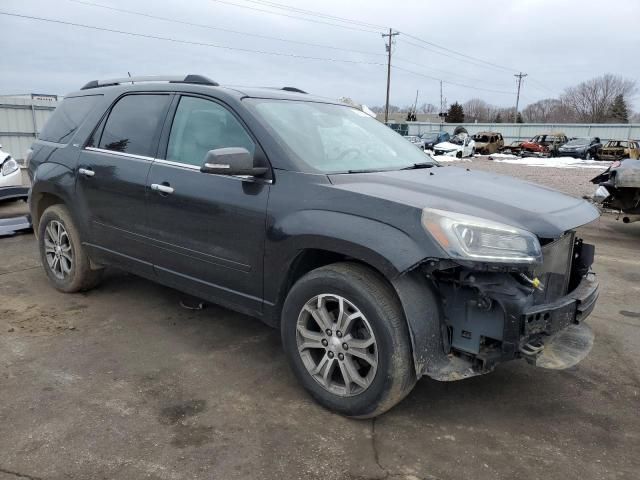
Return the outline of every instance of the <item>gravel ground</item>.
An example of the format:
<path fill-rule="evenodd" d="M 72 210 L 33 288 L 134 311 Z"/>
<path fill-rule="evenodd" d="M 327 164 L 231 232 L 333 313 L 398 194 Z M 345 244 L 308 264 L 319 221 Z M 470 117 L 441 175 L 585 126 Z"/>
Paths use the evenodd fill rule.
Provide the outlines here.
<path fill-rule="evenodd" d="M 446 164 L 478 170 L 482 170 L 515 177 L 532 182 L 544 185 L 577 197 L 591 196 L 596 187 L 589 181 L 601 172 L 597 169 L 591 168 L 567 168 L 537 167 L 496 162 L 484 157 L 475 157 L 471 160 L 466 159 L 462 161 L 450 162 Z M 606 170 L 609 164 L 603 164 L 602 171 Z"/>

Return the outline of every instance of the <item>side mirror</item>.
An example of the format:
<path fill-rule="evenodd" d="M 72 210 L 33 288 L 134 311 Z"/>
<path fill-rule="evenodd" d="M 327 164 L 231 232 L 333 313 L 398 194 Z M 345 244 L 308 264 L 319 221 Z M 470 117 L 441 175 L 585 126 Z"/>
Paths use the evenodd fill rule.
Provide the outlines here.
<path fill-rule="evenodd" d="M 208 151 L 205 157 L 204 163 L 200 170 L 203 173 L 223 175 L 235 175 L 258 176 L 264 175 L 268 169 L 263 167 L 254 167 L 253 157 L 249 151 L 242 147 L 227 147 Z"/>

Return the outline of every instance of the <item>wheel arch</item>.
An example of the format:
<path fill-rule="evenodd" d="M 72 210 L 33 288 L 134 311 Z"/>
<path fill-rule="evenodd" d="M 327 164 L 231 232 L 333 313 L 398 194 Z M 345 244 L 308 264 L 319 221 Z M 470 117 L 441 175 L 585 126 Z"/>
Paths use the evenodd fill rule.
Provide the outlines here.
<path fill-rule="evenodd" d="M 35 171 L 33 177 L 33 181 L 29 197 L 29 207 L 34 231 L 37 235 L 39 223 L 43 213 L 49 206 L 56 204 L 63 204 L 68 206 L 72 204 L 71 199 L 75 189 L 75 176 L 73 170 L 67 166 L 51 162 L 47 162 L 39 165 Z M 73 217 L 73 213 L 70 208 L 70 212 Z"/>

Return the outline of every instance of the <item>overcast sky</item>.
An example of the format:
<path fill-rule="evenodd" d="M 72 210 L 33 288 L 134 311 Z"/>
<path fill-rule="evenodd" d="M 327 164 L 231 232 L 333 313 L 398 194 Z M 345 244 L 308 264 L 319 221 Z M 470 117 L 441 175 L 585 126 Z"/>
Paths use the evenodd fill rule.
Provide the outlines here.
<path fill-rule="evenodd" d="M 636 80 L 640 79 L 640 32 L 636 26 L 640 18 L 640 0 L 617 0 L 596 3 L 577 0 L 458 0 L 454 2 L 421 1 L 269 0 L 273 3 L 356 20 L 375 27 L 342 23 L 340 27 L 317 22 L 336 22 L 316 16 L 316 23 L 291 17 L 315 18 L 292 11 L 264 6 L 265 0 L 128 0 L 85 0 L 89 2 L 211 27 L 200 27 L 129 14 L 67 0 L 1 0 L 0 11 L 88 25 L 115 30 L 243 49 L 357 62 L 353 63 L 282 56 L 173 42 L 0 15 L 2 38 L 2 74 L 0 78 L 0 94 L 37 92 L 63 94 L 77 89 L 89 80 L 134 75 L 198 73 L 209 76 L 222 84 L 271 86 L 293 85 L 315 94 L 333 98 L 346 96 L 371 106 L 384 104 L 386 69 L 384 41 L 377 26 L 391 27 L 419 39 L 400 34 L 394 47 L 395 65 L 405 70 L 392 70 L 391 104 L 410 105 L 419 89 L 419 102 L 439 103 L 439 78 L 444 81 L 444 95 L 449 103 L 477 97 L 504 107 L 515 104 L 515 73 L 520 70 L 529 74 L 523 82 L 521 106 L 540 99 L 559 95 L 565 87 L 608 72 Z M 217 30 L 213 27 L 325 46 L 311 46 Z M 491 66 L 429 46 L 425 41 L 498 66 Z M 640 95 L 632 99 L 634 110 L 640 110 Z M 267 10 L 290 16 L 271 15 Z"/>

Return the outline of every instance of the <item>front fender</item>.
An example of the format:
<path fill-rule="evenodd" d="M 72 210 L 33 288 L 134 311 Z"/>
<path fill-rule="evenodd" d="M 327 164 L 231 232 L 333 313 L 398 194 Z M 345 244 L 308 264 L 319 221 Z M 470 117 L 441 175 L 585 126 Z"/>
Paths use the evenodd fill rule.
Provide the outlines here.
<path fill-rule="evenodd" d="M 273 224 L 267 231 L 267 240 L 274 249 L 270 253 L 274 258 L 279 257 L 292 258 L 296 252 L 308 248 L 324 249 L 349 256 L 370 264 L 389 278 L 393 277 L 409 269 L 425 257 L 424 248 L 413 240 L 407 233 L 395 227 L 372 219 L 345 213 L 322 210 L 306 210 L 296 212 Z"/>
<path fill-rule="evenodd" d="M 409 270 L 429 256 L 444 256 L 443 252 L 428 254 L 423 246 L 417 243 L 405 232 L 390 225 L 371 219 L 344 213 L 321 210 L 306 210 L 295 212 L 268 226 L 265 250 L 265 272 L 273 272 L 265 281 L 265 301 L 275 304 L 282 297 L 293 262 L 302 251 L 310 249 L 322 250 L 357 260 L 369 265 L 379 271 L 388 279 L 392 279 Z"/>

